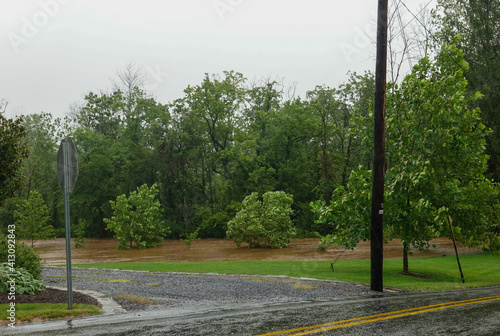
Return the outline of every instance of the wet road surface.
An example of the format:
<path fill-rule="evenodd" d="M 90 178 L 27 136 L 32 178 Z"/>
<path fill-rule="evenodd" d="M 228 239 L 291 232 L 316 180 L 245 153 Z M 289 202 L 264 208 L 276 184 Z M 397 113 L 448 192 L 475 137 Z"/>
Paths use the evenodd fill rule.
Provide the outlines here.
<path fill-rule="evenodd" d="M 51 335 L 208 335 L 397 335 L 500 335 L 500 286 L 495 287 L 441 292 L 402 294 L 277 304 L 257 304 L 234 307 L 200 310 L 195 308 L 175 309 L 135 313 L 32 324 L 16 328 L 12 334 Z"/>

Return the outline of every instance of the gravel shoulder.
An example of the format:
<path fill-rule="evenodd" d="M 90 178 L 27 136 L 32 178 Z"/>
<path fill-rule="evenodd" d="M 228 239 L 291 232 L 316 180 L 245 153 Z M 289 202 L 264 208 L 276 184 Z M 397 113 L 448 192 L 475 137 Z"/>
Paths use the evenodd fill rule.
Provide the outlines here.
<path fill-rule="evenodd" d="M 215 274 L 174 273 L 96 269 L 85 269 L 73 268 L 73 290 L 90 290 L 102 293 L 117 301 L 126 311 L 139 311 L 171 308 L 206 307 L 227 306 L 232 304 L 292 302 L 372 295 L 379 295 L 380 293 L 371 291 L 367 285 L 333 281 L 292 278 L 279 276 L 258 276 Z M 44 267 L 42 276 L 46 286 L 66 287 L 66 268 L 54 267 Z"/>

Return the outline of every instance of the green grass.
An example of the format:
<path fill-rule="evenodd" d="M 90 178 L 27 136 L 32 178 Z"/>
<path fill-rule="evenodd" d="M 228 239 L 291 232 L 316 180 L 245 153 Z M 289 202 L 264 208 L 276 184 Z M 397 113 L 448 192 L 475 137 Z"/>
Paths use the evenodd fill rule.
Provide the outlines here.
<path fill-rule="evenodd" d="M 116 269 L 162 272 L 215 273 L 238 274 L 267 275 L 279 275 L 366 283 L 370 283 L 370 260 L 341 260 L 334 264 L 335 271 L 330 270 L 330 261 L 237 261 L 215 262 L 150 262 L 146 263 L 138 262 L 81 264 L 73 265 L 77 267 L 111 268 Z M 462 255 L 460 258 L 465 279 L 465 284 L 462 284 L 455 256 L 451 256 L 428 258 L 412 258 L 409 262 L 410 272 L 429 275 L 431 278 L 421 278 L 399 274 L 402 270 L 402 261 L 398 259 L 384 260 L 384 285 L 410 290 L 442 290 L 500 285 L 500 256 L 483 253 L 478 254 Z"/>
<path fill-rule="evenodd" d="M 15 304 L 15 312 L 16 324 L 20 322 L 27 322 L 43 320 L 85 316 L 102 314 L 101 313 L 100 309 L 93 305 L 79 304 L 73 304 L 73 310 L 68 310 L 68 304 L 33 303 L 35 304 Z M 3 325 L 10 322 L 7 318 L 7 311 L 11 306 L 8 304 L 0 304 L 0 311 L 4 313 L 1 319 Z"/>

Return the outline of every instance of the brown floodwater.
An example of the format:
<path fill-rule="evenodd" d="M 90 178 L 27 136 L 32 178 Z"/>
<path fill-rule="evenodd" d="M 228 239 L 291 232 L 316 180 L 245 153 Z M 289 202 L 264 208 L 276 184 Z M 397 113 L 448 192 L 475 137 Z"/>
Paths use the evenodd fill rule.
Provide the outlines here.
<path fill-rule="evenodd" d="M 353 250 L 345 250 L 341 247 L 331 247 L 324 251 L 316 251 L 319 239 L 296 239 L 291 242 L 288 247 L 281 249 L 257 248 L 248 249 L 245 245 L 237 248 L 233 241 L 225 239 L 205 239 L 192 242 L 190 249 L 183 242 L 176 240 L 166 240 L 156 248 L 124 250 L 118 250 L 114 247 L 119 243 L 114 239 L 85 239 L 85 248 L 75 248 L 71 241 L 72 264 L 111 262 L 175 262 L 198 261 L 225 261 L 258 260 L 333 260 L 340 256 L 340 260 L 370 259 L 370 242 L 362 242 Z M 57 239 L 37 242 L 35 249 L 40 255 L 44 265 L 60 265 L 66 263 L 66 250 L 64 237 Z M 439 256 L 455 254 L 452 241 L 447 238 L 441 238 L 430 241 L 438 247 L 426 252 L 415 251 L 411 258 Z M 384 246 L 384 258 L 401 258 L 403 249 L 399 240 L 393 240 Z M 480 250 L 459 246 L 458 250 L 460 254 L 474 253 Z"/>

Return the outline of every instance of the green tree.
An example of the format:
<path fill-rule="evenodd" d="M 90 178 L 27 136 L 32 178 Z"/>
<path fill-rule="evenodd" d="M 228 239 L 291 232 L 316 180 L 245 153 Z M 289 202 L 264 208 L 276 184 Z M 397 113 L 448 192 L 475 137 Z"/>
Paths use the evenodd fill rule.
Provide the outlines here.
<path fill-rule="evenodd" d="M 75 246 L 75 248 L 83 248 L 85 245 L 85 235 L 86 227 L 88 226 L 87 222 L 83 219 L 79 218 L 77 223 L 71 225 L 71 232 L 74 238 Z"/>
<path fill-rule="evenodd" d="M 71 214 L 73 223 L 79 218 L 85 219 L 88 224 L 86 232 L 86 237 L 106 237 L 107 235 L 105 228 L 104 218 L 111 216 L 112 210 L 109 201 L 115 199 L 120 193 L 120 183 L 121 175 L 118 174 L 120 166 L 125 150 L 121 151 L 121 146 L 113 146 L 113 141 L 102 134 L 96 134 L 88 129 L 82 128 L 78 128 L 74 135 L 74 141 L 77 148 L 78 155 L 79 177 L 72 194 L 71 201 L 73 208 Z"/>
<path fill-rule="evenodd" d="M 119 195 L 115 201 L 111 201 L 111 205 L 113 210 L 113 216 L 109 219 L 104 219 L 108 230 L 113 231 L 114 235 L 119 241 L 117 248 L 131 249 L 134 242 L 139 249 L 154 247 L 163 240 L 164 235 L 170 230 L 164 224 L 162 220 L 160 202 L 154 198 L 158 195 L 158 188 L 155 183 L 150 189 L 146 184 L 139 187 L 137 191 L 131 192 L 128 198 L 124 195 Z"/>
<path fill-rule="evenodd" d="M 116 91 L 111 94 L 102 94 L 98 95 L 91 92 L 85 96 L 86 103 L 78 110 L 75 116 L 75 121 L 79 127 L 92 130 L 94 133 L 107 136 L 111 138 L 116 138 L 120 132 L 121 125 L 123 116 L 121 112 L 123 107 L 123 96 L 120 91 Z"/>
<path fill-rule="evenodd" d="M 335 89 L 319 86 L 314 90 L 307 93 L 310 103 L 309 109 L 315 115 L 317 122 L 317 142 L 320 147 L 317 158 L 318 169 L 320 178 L 319 181 L 322 191 L 320 195 L 321 198 L 328 198 L 338 183 L 338 169 L 331 152 L 331 142 L 334 132 L 334 122 L 333 120 L 343 106 L 341 102 L 337 99 Z"/>
<path fill-rule="evenodd" d="M 173 172 L 165 170 L 165 165 L 161 169 L 162 178 L 169 179 L 161 185 L 166 189 L 161 192 L 172 194 L 181 190 L 181 194 L 173 197 L 176 202 L 172 208 L 182 218 L 185 228 L 192 232 L 195 228 L 190 227 L 190 223 L 195 222 L 197 227 L 201 227 L 200 236 L 223 237 L 226 230 L 225 225 L 230 218 L 229 213 L 234 193 L 233 187 L 238 185 L 231 182 L 231 162 L 229 153 L 234 144 L 240 121 L 240 115 L 245 98 L 246 90 L 244 86 L 245 78 L 239 73 L 225 71 L 223 77 L 206 75 L 201 84 L 193 87 L 189 86 L 184 92 L 186 97 L 176 100 L 171 106 L 174 128 L 180 132 L 176 134 L 167 133 L 169 138 L 160 148 L 169 150 L 164 152 L 176 153 L 176 157 L 172 158 L 162 157 L 165 161 L 169 162 L 178 168 L 176 172 L 178 179 L 174 180 Z M 180 181 L 186 181 L 186 185 L 178 189 L 171 189 Z M 190 166 L 178 166 L 184 162 L 190 162 Z M 185 178 L 189 176 L 195 177 L 189 181 Z M 194 183 L 194 188 L 187 188 Z"/>
<path fill-rule="evenodd" d="M 471 246 L 483 245 L 488 234 L 498 223 L 498 187 L 482 175 L 486 172 L 485 137 L 487 132 L 481 121 L 478 110 L 471 110 L 467 107 L 480 95 L 469 95 L 466 89 L 467 82 L 463 75 L 467 65 L 460 50 L 453 45 L 445 45 L 435 61 L 431 62 L 427 57 L 421 60 L 399 86 L 390 89 L 387 99 L 387 153 L 386 192 L 384 208 L 386 238 L 400 238 L 404 247 L 403 271 L 408 272 L 408 255 L 410 247 L 425 249 L 429 247 L 429 241 L 433 238 L 450 234 L 447 224 L 448 219 L 453 220 L 459 240 Z M 367 178 L 370 172 L 359 171 L 352 174 L 347 189 L 336 189 L 331 207 L 317 202 L 314 207 L 322 221 L 332 221 L 338 229 L 326 241 L 353 247 L 361 240 L 369 239 L 370 187 Z"/>
<path fill-rule="evenodd" d="M 267 246 L 273 248 L 282 248 L 287 246 L 295 234 L 295 230 L 290 217 L 292 210 L 293 197 L 282 191 L 277 192 L 268 192 L 263 195 L 263 202 L 259 200 L 258 193 L 253 193 L 245 198 L 242 203 L 242 208 L 228 224 L 227 238 L 232 238 L 238 247 L 244 242 L 249 244 L 249 247 Z"/>
<path fill-rule="evenodd" d="M 490 157 L 488 163 L 488 173 L 496 182 L 500 181 L 500 54 L 499 50 L 500 40 L 500 2 L 495 0 L 438 0 L 437 9 L 433 11 L 434 23 L 437 29 L 436 35 L 440 43 L 451 43 L 458 33 L 462 37 L 457 46 L 463 50 L 465 59 L 470 66 L 470 70 L 465 74 L 468 84 L 469 93 L 481 92 L 483 99 L 473 102 L 470 108 L 480 107 L 483 123 L 493 131 L 486 137 L 487 143 L 487 153 Z"/>
<path fill-rule="evenodd" d="M 472 201 L 463 195 L 471 193 L 473 188 L 483 187 L 480 191 L 486 193 L 494 190 L 485 185 L 489 182 L 483 175 L 487 168 L 486 142 L 485 138 L 488 133 L 481 121 L 479 110 L 469 109 L 480 96 L 479 94 L 469 94 L 464 73 L 469 69 L 463 53 L 453 44 L 444 46 L 434 63 L 427 58 L 422 59 L 410 75 L 406 76 L 401 85 L 388 98 L 387 118 L 389 141 L 388 159 L 391 167 L 387 174 L 390 185 L 386 203 L 392 210 L 388 223 L 393 231 L 393 236 L 401 238 L 404 248 L 404 272 L 408 272 L 408 252 L 410 246 L 422 249 L 427 248 L 429 239 L 450 234 L 447 224 L 448 217 L 452 219 L 460 234 L 459 239 L 463 241 L 476 240 L 479 232 L 483 235 L 494 222 L 494 218 L 484 218 L 490 207 L 490 202 L 474 202 L 477 208 L 470 210 L 476 219 L 471 223 L 471 216 L 461 217 L 464 212 L 457 210 L 467 205 L 461 202 Z M 490 201 L 495 202 L 495 197 Z"/>
<path fill-rule="evenodd" d="M 29 150 L 29 154 L 24 163 L 25 184 L 23 190 L 27 198 L 29 198 L 31 190 L 34 189 L 43 194 L 48 195 L 52 193 L 56 187 L 59 187 L 53 177 L 56 173 L 56 161 L 58 146 L 55 137 L 58 127 L 59 120 L 53 120 L 51 113 L 43 113 L 29 115 L 25 117 L 24 124 L 26 131 L 26 140 Z"/>
<path fill-rule="evenodd" d="M 251 190 L 262 190 L 261 193 L 268 191 L 281 190 L 294 196 L 293 208 L 294 212 L 292 219 L 303 235 L 316 230 L 311 226 L 312 220 L 310 212 L 305 210 L 310 200 L 314 198 L 315 190 L 318 180 L 317 150 L 316 145 L 312 140 L 315 135 L 315 121 L 308 108 L 308 103 L 299 99 L 284 102 L 282 107 L 275 111 L 271 110 L 268 114 L 267 135 L 260 142 L 260 152 L 259 159 L 261 168 L 252 172 L 250 177 L 253 184 Z M 266 190 L 260 189 L 266 185 L 270 187 Z"/>
<path fill-rule="evenodd" d="M 87 221 L 86 235 L 103 237 L 107 236 L 103 219 L 111 215 L 111 208 L 109 202 L 121 194 L 128 194 L 144 183 L 151 185 L 157 182 L 158 173 L 163 167 L 157 150 L 169 130 L 170 117 L 167 107 L 148 97 L 146 93 L 136 86 L 127 85 L 125 95 L 118 89 L 110 94 L 102 93 L 98 95 L 91 93 L 87 95 L 85 104 L 74 111 L 73 120 L 75 127 L 72 132 L 79 155 L 79 167 L 80 173 L 72 201 L 77 207 L 72 213 L 73 219 L 82 218 Z"/>
<path fill-rule="evenodd" d="M 12 196 L 21 187 L 22 177 L 20 170 L 22 166 L 23 160 L 28 154 L 27 148 L 24 140 L 26 131 L 22 123 L 24 121 L 20 118 L 14 119 L 8 119 L 3 116 L 7 103 L 3 99 L 0 103 L 0 206 L 8 198 Z"/>
<path fill-rule="evenodd" d="M 29 198 L 25 204 L 19 204 L 17 209 L 14 213 L 16 229 L 18 238 L 31 240 L 31 247 L 33 247 L 35 241 L 39 239 L 45 240 L 55 237 L 54 229 L 52 225 L 49 224 L 50 218 L 48 214 L 48 209 L 41 195 L 37 191 L 33 190 Z"/>
<path fill-rule="evenodd" d="M 57 171 L 57 151 L 59 146 L 57 136 L 61 129 L 61 124 L 59 119 L 54 119 L 51 114 L 42 112 L 25 116 L 23 123 L 26 129 L 26 142 L 28 147 L 29 153 L 28 157 L 24 160 L 22 171 L 24 176 L 23 187 L 19 197 L 26 199 L 30 198 L 31 190 L 36 190 L 43 196 L 53 226 L 59 234 L 64 231 L 64 224 L 62 210 L 63 194 L 57 181 L 54 177 Z"/>
<path fill-rule="evenodd" d="M 340 186 L 334 190 L 330 203 L 328 205 L 325 200 L 319 200 L 311 203 L 311 209 L 316 216 L 318 224 L 329 227 L 331 233 L 324 235 L 321 239 L 319 249 L 325 249 L 329 246 L 334 245 L 339 245 L 343 246 L 347 249 L 354 249 L 359 242 L 368 240 L 370 236 L 371 183 L 371 171 L 360 168 L 352 171 L 346 186 Z"/>
<path fill-rule="evenodd" d="M 318 196 L 328 202 L 334 189 L 340 185 L 345 186 L 351 170 L 356 169 L 360 164 L 370 170 L 372 157 L 371 149 L 372 137 L 368 130 L 372 129 L 372 119 L 370 115 L 374 91 L 374 75 L 368 72 L 363 75 L 359 75 L 350 72 L 348 81 L 342 84 L 337 88 L 331 88 L 319 86 L 314 90 L 308 92 L 309 104 L 308 109 L 315 118 L 317 131 L 314 136 L 319 150 L 317 156 L 319 179 L 317 190 Z"/>

